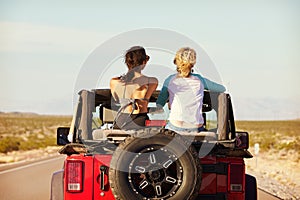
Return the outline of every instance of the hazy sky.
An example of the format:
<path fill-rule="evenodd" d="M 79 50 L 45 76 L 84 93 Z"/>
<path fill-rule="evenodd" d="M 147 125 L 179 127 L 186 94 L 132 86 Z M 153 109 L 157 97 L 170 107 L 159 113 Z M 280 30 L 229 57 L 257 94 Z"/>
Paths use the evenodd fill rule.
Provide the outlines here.
<path fill-rule="evenodd" d="M 84 62 L 95 49 L 106 41 L 117 35 L 134 30 L 148 28 L 156 28 L 170 30 L 181 34 L 193 40 L 203 48 L 213 62 L 220 75 L 222 82 L 232 96 L 236 117 L 240 119 L 291 119 L 300 117 L 300 54 L 300 0 L 253 0 L 201 1 L 197 0 L 176 2 L 172 1 L 79 1 L 74 0 L 64 1 L 0 0 L 0 111 L 14 111 L 35 112 L 43 114 L 71 114 L 73 109 L 73 94 L 76 80 Z M 155 63 L 155 51 L 151 56 L 151 61 Z M 121 55 L 126 49 L 120 49 Z M 127 71 L 125 66 L 120 71 Z M 118 75 L 112 72 L 111 76 Z"/>

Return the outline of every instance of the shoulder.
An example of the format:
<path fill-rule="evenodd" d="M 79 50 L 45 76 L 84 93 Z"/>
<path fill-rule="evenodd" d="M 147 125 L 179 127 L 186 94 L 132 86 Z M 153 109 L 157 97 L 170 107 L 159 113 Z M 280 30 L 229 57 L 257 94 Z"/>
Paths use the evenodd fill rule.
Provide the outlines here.
<path fill-rule="evenodd" d="M 111 87 L 119 83 L 120 83 L 121 80 L 120 77 L 113 77 L 115 78 L 111 78 L 110 83 L 110 85 Z"/>
<path fill-rule="evenodd" d="M 119 82 L 121 80 L 120 77 L 115 77 L 111 78 L 110 82 Z"/>
<path fill-rule="evenodd" d="M 203 83 L 204 84 L 206 84 L 206 78 L 205 78 L 201 75 L 200 74 L 192 73 L 191 76 L 193 79 L 197 79 Z"/>
<path fill-rule="evenodd" d="M 192 78 L 193 77 L 196 77 L 202 80 L 204 78 L 199 74 L 195 73 L 191 73 Z"/>
<path fill-rule="evenodd" d="M 178 74 L 176 73 L 174 74 L 172 74 L 167 77 L 167 79 L 175 77 L 177 77 Z"/>
<path fill-rule="evenodd" d="M 148 77 L 149 83 L 158 84 L 158 79 L 155 77 Z"/>
<path fill-rule="evenodd" d="M 143 82 L 146 83 L 154 84 L 158 84 L 158 79 L 156 77 L 152 77 L 143 75 Z"/>
<path fill-rule="evenodd" d="M 166 78 L 164 82 L 165 84 L 169 84 L 171 80 L 175 79 L 177 76 L 177 74 L 172 74 L 170 75 Z"/>
<path fill-rule="evenodd" d="M 168 76 L 165 80 L 166 81 L 168 81 L 172 79 L 177 77 L 177 74 L 172 74 Z"/>
<path fill-rule="evenodd" d="M 169 83 L 170 85 L 171 79 L 172 81 L 175 77 L 176 79 L 177 74 L 172 74 L 168 76 L 164 81 L 163 85 L 164 87 L 168 87 Z"/>
<path fill-rule="evenodd" d="M 121 77 L 114 77 L 112 78 L 110 79 L 112 80 L 120 80 Z"/>

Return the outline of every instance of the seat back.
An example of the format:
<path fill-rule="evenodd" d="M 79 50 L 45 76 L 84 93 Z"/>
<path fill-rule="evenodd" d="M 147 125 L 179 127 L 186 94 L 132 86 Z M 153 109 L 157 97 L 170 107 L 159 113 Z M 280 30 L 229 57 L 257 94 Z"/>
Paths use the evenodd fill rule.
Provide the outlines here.
<path fill-rule="evenodd" d="M 105 107 L 103 107 L 103 123 L 113 123 L 115 118 L 117 114 L 117 111 L 110 109 L 109 109 Z"/>

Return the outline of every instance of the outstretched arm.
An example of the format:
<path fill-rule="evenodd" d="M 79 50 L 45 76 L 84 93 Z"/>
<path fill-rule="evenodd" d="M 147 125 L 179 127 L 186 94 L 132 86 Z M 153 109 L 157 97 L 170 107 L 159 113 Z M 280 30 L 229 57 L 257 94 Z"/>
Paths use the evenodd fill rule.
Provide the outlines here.
<path fill-rule="evenodd" d="M 204 84 L 204 88 L 213 92 L 225 92 L 226 90 L 226 88 L 222 85 L 214 82 L 208 79 L 204 78 L 203 77 L 204 81 L 203 80 Z"/>
<path fill-rule="evenodd" d="M 198 74 L 192 74 L 198 77 L 202 82 L 204 85 L 204 89 L 209 90 L 213 92 L 225 92 L 226 90 L 226 88 L 222 85 L 212 81 L 206 78 L 205 78 Z"/>

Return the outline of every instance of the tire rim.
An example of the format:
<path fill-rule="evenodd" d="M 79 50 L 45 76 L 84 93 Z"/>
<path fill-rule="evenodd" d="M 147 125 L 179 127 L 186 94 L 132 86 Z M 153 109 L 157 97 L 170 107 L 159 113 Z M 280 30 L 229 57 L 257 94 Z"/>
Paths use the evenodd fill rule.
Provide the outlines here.
<path fill-rule="evenodd" d="M 128 181 L 131 188 L 137 195 L 142 195 L 145 199 L 150 198 L 159 198 L 161 199 L 173 196 L 181 185 L 183 176 L 183 169 L 176 155 L 169 150 L 160 146 L 153 146 L 144 149 L 137 154 L 129 164 Z"/>

